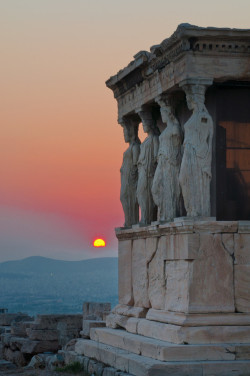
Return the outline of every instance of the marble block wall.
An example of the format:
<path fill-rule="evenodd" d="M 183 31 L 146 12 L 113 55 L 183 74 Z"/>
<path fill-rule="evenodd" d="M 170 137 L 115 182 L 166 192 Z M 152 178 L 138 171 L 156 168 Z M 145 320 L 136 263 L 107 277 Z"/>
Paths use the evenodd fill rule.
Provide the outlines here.
<path fill-rule="evenodd" d="M 245 222 L 189 221 L 173 223 L 128 229 L 117 229 L 116 233 L 119 240 L 119 304 L 138 307 L 184 313 L 231 313 L 235 312 L 250 313 L 250 227 Z"/>

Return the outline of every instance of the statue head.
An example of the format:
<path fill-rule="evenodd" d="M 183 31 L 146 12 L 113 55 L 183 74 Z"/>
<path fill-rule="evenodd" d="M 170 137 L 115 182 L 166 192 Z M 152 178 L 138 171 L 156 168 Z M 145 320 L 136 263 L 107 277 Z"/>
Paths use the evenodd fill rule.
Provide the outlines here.
<path fill-rule="evenodd" d="M 185 90 L 186 96 L 187 106 L 189 110 L 194 111 L 202 111 L 204 107 L 205 97 L 206 86 L 205 85 L 195 84 L 188 84 L 183 86 L 184 92 Z"/>
<path fill-rule="evenodd" d="M 139 142 L 138 135 L 138 123 L 136 123 L 130 119 L 123 118 L 123 119 L 119 121 L 123 128 L 124 139 L 126 143 L 131 143 L 138 140 Z"/>
<path fill-rule="evenodd" d="M 157 127 L 150 111 L 146 110 L 141 110 L 143 111 L 139 111 L 138 113 L 141 119 L 143 127 L 143 129 L 145 133 L 158 135 L 159 133 L 159 131 Z"/>
<path fill-rule="evenodd" d="M 157 97 L 156 97 L 155 101 L 159 104 L 160 108 L 161 118 L 163 123 L 167 124 L 169 123 L 169 119 L 172 119 L 174 115 L 173 112 L 174 104 L 174 100 L 172 96 L 163 94 Z"/>

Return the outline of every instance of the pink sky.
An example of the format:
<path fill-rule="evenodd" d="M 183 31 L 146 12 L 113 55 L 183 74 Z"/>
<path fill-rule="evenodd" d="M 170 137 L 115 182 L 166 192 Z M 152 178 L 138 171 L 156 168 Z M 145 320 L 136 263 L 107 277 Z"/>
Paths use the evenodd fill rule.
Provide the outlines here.
<path fill-rule="evenodd" d="M 117 244 L 113 228 L 123 225 L 123 215 L 119 199 L 120 179 L 119 171 L 122 160 L 122 154 L 126 147 L 123 139 L 121 127 L 117 124 L 117 113 L 116 102 L 111 91 L 105 87 L 105 82 L 109 77 L 128 64 L 139 50 L 149 50 L 151 45 L 159 43 L 173 33 L 179 23 L 187 22 L 201 26 L 221 26 L 249 28 L 250 4 L 248 0 L 201 2 L 197 0 L 171 2 L 164 0 L 88 0 L 9 0 L 0 2 L 1 87 L 0 109 L 1 117 L 0 144 L 0 261 L 15 259 L 35 255 L 72 260 L 117 255 Z M 104 237 L 108 247 L 96 250 L 92 246 L 93 237 Z"/>

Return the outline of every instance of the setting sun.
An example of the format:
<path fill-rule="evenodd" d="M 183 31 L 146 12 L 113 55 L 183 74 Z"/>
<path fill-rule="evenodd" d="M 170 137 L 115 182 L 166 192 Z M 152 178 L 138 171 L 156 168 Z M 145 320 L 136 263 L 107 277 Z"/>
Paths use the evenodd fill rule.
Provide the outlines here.
<path fill-rule="evenodd" d="M 106 245 L 105 241 L 102 239 L 95 239 L 93 243 L 94 247 L 105 247 Z"/>

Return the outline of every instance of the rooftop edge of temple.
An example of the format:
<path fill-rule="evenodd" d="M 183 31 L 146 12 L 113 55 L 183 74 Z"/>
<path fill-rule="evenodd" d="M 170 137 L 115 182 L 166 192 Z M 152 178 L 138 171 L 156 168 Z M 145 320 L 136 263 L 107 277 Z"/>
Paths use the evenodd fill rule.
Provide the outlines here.
<path fill-rule="evenodd" d="M 182 22 L 170 37 L 165 39 L 159 44 L 151 46 L 150 51 L 140 51 L 134 55 L 134 59 L 124 68 L 119 71 L 116 75 L 110 77 L 106 82 L 107 87 L 113 90 L 118 83 L 138 68 L 140 69 L 146 66 L 148 67 L 146 74 L 149 75 L 154 71 L 154 63 L 160 59 L 162 55 L 173 49 L 176 45 L 177 48 L 172 55 L 176 56 L 180 52 L 189 50 L 194 48 L 194 44 L 200 39 L 205 40 L 203 39 L 226 41 L 236 41 L 249 42 L 249 47 L 247 53 L 250 53 L 250 29 L 227 28 L 225 27 L 221 28 L 213 27 L 201 27 Z M 182 41 L 180 48 L 177 45 Z"/>

